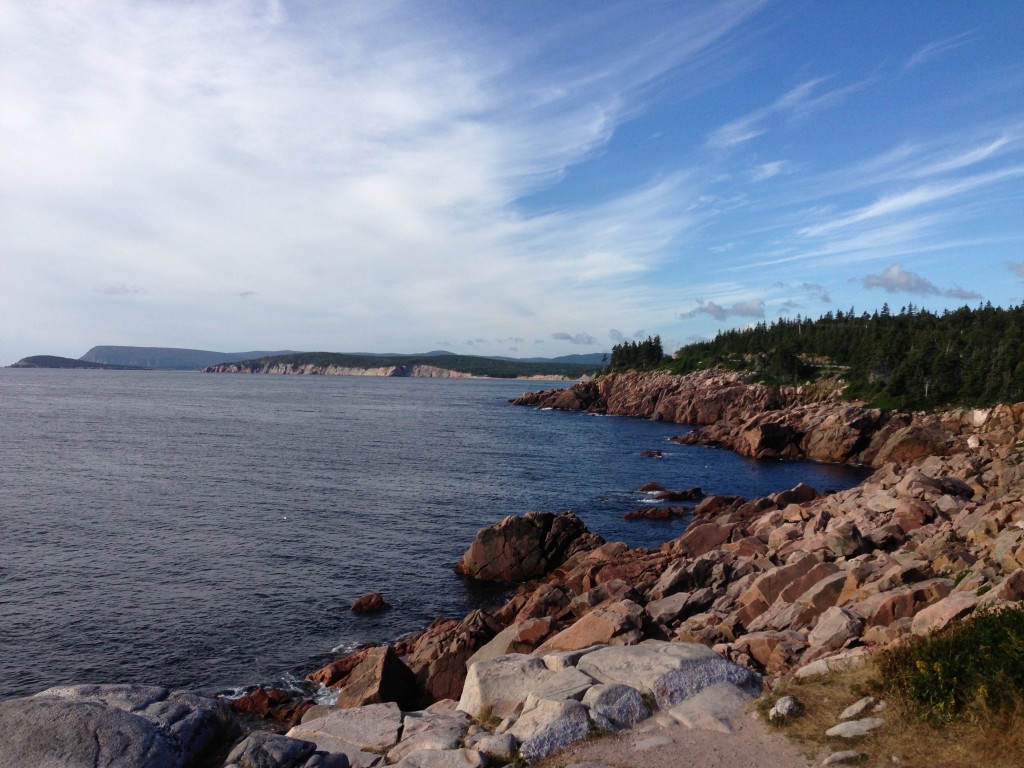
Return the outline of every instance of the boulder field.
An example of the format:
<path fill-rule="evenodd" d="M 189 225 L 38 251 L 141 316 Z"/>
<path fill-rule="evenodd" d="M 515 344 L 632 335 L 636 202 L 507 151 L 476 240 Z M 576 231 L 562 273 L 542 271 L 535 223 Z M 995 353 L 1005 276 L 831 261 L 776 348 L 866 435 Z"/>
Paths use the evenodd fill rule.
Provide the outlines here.
<path fill-rule="evenodd" d="M 501 765 L 517 757 L 530 763 L 594 731 L 628 728 L 657 711 L 691 727 L 729 730 L 729 711 L 785 675 L 810 676 L 862 664 L 871 653 L 911 634 L 926 634 L 981 608 L 1024 600 L 1024 404 L 930 415 L 867 411 L 815 393 L 768 390 L 732 374 L 705 373 L 666 382 L 664 374 L 621 375 L 530 398 L 539 407 L 570 407 L 707 424 L 700 442 L 727 445 L 750 455 L 817 456 L 872 464 L 876 471 L 856 488 L 821 496 L 805 484 L 758 500 L 706 495 L 684 534 L 652 550 L 601 541 L 573 514 L 529 513 L 482 529 L 456 568 L 467 577 L 519 583 L 504 606 L 457 619 L 438 619 L 422 633 L 397 643 L 361 649 L 309 675 L 312 682 L 337 691 L 336 705 L 291 702 L 277 692 L 260 691 L 232 703 L 158 689 L 120 686 L 74 686 L 0 703 L 0 766 L 230 766 L 276 768 L 400 765 L 404 768 Z M 250 717 L 246 732 L 233 712 Z"/>

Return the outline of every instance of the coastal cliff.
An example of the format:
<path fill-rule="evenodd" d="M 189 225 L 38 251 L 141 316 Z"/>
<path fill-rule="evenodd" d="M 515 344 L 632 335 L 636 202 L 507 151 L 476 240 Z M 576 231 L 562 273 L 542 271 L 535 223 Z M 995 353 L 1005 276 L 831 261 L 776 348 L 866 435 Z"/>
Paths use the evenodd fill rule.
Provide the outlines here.
<path fill-rule="evenodd" d="M 354 367 L 308 363 L 291 363 L 269 362 L 255 364 L 223 363 L 205 368 L 204 373 L 235 373 L 258 374 L 343 376 L 444 378 L 475 378 L 472 374 L 421 364 L 379 366 L 375 367 Z"/>
<path fill-rule="evenodd" d="M 981 411 L 961 409 L 944 414 L 908 413 L 870 408 L 840 400 L 840 389 L 833 384 L 777 388 L 754 383 L 744 374 L 709 370 L 681 376 L 659 371 L 611 374 L 564 389 L 527 393 L 511 402 L 518 405 L 647 418 L 701 427 L 674 439 L 679 443 L 723 447 L 752 458 L 807 459 L 816 461 L 881 466 L 890 461 L 906 461 L 928 455 L 943 455 L 951 450 L 951 437 L 962 434 Z"/>

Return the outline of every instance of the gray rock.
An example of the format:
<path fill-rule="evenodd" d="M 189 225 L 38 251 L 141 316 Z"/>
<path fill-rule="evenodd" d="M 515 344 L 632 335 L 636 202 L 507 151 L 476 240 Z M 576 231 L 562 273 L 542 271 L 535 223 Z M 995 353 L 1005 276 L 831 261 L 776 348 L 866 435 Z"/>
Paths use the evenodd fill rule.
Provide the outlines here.
<path fill-rule="evenodd" d="M 295 739 L 264 731 L 255 731 L 233 748 L 226 760 L 243 768 L 292 768 L 305 762 L 316 750 L 316 745 L 311 742 Z"/>
<path fill-rule="evenodd" d="M 466 713 L 454 711 L 450 712 L 424 712 L 409 713 L 404 717 L 401 741 L 388 752 L 388 760 L 396 763 L 412 752 L 425 749 L 450 750 L 458 747 L 467 729 L 470 719 Z"/>
<path fill-rule="evenodd" d="M 716 659 L 710 659 L 699 665 L 669 672 L 663 675 L 656 681 L 653 692 L 659 708 L 666 710 L 710 687 L 725 683 L 731 684 L 748 695 L 753 696 L 759 695 L 763 687 L 762 677 L 757 673 L 726 660 L 716 655 Z"/>
<path fill-rule="evenodd" d="M 345 754 L 331 754 L 320 752 L 316 752 L 307 759 L 299 768 L 351 768 L 351 764 Z"/>
<path fill-rule="evenodd" d="M 637 645 L 629 646 L 608 646 L 592 652 L 579 659 L 577 667 L 600 683 L 609 684 L 617 683 L 631 686 L 643 693 L 652 693 L 656 683 L 661 677 L 670 672 L 699 667 L 704 664 L 721 662 L 722 658 L 708 647 L 695 643 L 671 643 L 660 641 L 645 641 Z"/>
<path fill-rule="evenodd" d="M 808 636 L 808 641 L 813 648 L 822 648 L 832 650 L 836 650 L 842 647 L 848 640 L 859 637 L 863 630 L 864 624 L 863 620 L 840 607 L 834 606 L 822 613 L 817 623 Z"/>
<path fill-rule="evenodd" d="M 475 744 L 475 748 L 489 755 L 502 758 L 510 758 L 515 754 L 518 744 L 516 738 L 510 733 L 498 735 L 490 735 L 481 739 Z"/>
<path fill-rule="evenodd" d="M 822 766 L 826 766 L 856 763 L 861 761 L 863 753 L 856 750 L 846 750 L 833 753 L 826 757 L 822 762 Z"/>
<path fill-rule="evenodd" d="M 868 648 L 853 648 L 828 657 L 819 659 L 799 668 L 794 675 L 798 679 L 805 679 L 835 672 L 862 668 L 867 662 L 871 653 Z"/>
<path fill-rule="evenodd" d="M 843 721 L 852 719 L 859 718 L 873 708 L 876 703 L 876 698 L 869 696 L 862 698 L 842 711 L 838 718 Z"/>
<path fill-rule="evenodd" d="M 33 697 L 0 702 L 0 733 L 3 739 L 0 768 L 52 768 L 80 765 L 101 765 L 107 768 L 179 768 L 203 760 L 237 733 L 237 725 L 225 703 L 183 692 L 170 693 L 164 688 L 126 685 L 87 685 L 52 688 Z"/>
<path fill-rule="evenodd" d="M 792 717 L 800 713 L 803 708 L 802 702 L 795 696 L 782 696 L 769 711 L 768 717 L 770 721 L 774 722 L 783 721 Z"/>
<path fill-rule="evenodd" d="M 598 684 L 587 691 L 583 698 L 583 702 L 590 710 L 592 718 L 602 729 L 614 732 L 628 728 L 650 717 L 650 712 L 639 692 L 630 686 L 619 684 Z"/>
<path fill-rule="evenodd" d="M 859 720 L 854 720 L 843 722 L 831 728 L 826 731 L 826 736 L 850 739 L 864 736 L 882 726 L 885 721 L 881 718 L 866 718 Z"/>
<path fill-rule="evenodd" d="M 606 647 L 604 644 L 597 644 L 581 649 L 569 651 L 554 652 L 542 655 L 542 659 L 549 670 L 556 671 L 560 671 L 569 667 L 576 667 L 580 659 L 588 654 Z"/>
<path fill-rule="evenodd" d="M 358 768 L 375 765 L 381 761 L 380 753 L 385 752 L 396 744 L 402 724 L 402 715 L 397 705 L 389 702 L 348 709 L 338 709 L 321 718 L 301 723 L 288 731 L 287 736 L 314 742 L 318 749 L 330 753 L 345 754 L 352 765 Z"/>
<path fill-rule="evenodd" d="M 721 683 L 706 688 L 695 695 L 684 700 L 670 709 L 669 714 L 676 720 L 692 730 L 708 730 L 729 733 L 733 731 L 733 723 L 736 717 L 741 714 L 752 696 L 748 693 L 729 683 Z"/>
<path fill-rule="evenodd" d="M 582 703 L 573 700 L 559 701 L 540 700 L 532 709 L 525 710 L 509 731 L 520 743 L 520 755 L 529 763 L 537 762 L 556 750 L 586 737 L 589 731 L 587 709 Z"/>
<path fill-rule="evenodd" d="M 554 675 L 541 659 L 523 654 L 510 654 L 475 663 L 469 668 L 458 708 L 475 718 L 488 709 L 497 717 L 506 717 L 516 705 L 525 699 L 529 692 Z"/>
<path fill-rule="evenodd" d="M 455 750 L 421 750 L 412 752 L 395 765 L 394 768 L 486 768 L 488 761 L 484 753 L 476 750 L 466 749 L 459 749 Z"/>

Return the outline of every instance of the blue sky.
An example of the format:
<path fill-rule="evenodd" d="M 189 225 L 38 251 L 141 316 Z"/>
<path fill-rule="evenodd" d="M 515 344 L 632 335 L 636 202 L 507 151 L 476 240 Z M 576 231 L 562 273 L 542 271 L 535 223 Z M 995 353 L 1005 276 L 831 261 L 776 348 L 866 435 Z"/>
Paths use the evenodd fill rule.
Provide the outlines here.
<path fill-rule="evenodd" d="M 994 2 L 349 2 L 0 1 L 0 365 L 34 353 L 79 356 L 96 343 L 235 350 L 266 349 L 415 352 L 443 348 L 462 353 L 531 356 L 603 351 L 619 340 L 659 333 L 670 349 L 727 328 L 780 317 L 913 304 L 935 310 L 986 301 L 1003 306 L 1024 302 L 1024 4 Z"/>

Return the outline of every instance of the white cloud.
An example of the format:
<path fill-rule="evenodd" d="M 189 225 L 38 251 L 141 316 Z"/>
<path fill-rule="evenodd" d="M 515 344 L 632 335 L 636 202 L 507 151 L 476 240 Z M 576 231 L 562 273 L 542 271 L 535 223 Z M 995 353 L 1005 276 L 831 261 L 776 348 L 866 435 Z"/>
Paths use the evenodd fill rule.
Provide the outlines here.
<path fill-rule="evenodd" d="M 697 300 L 698 307 L 678 315 L 682 319 L 694 318 L 700 315 L 707 315 L 721 321 L 736 317 L 747 318 L 764 318 L 765 302 L 759 298 L 734 302 L 732 305 L 725 306 L 712 301 Z"/>
<path fill-rule="evenodd" d="M 933 283 L 920 275 L 904 269 L 901 264 L 893 264 L 878 275 L 868 275 L 863 278 L 862 282 L 865 288 L 879 288 L 891 293 L 898 292 L 925 295 L 943 296 L 960 299 L 981 299 L 981 294 L 958 287 L 942 290 Z"/>
<path fill-rule="evenodd" d="M 572 318 L 589 321 L 602 309 L 629 308 L 630 281 L 644 274 L 692 218 L 680 214 L 679 177 L 668 175 L 644 187 L 621 190 L 600 205 L 531 216 L 517 202 L 599 150 L 639 107 L 635 92 L 680 63 L 693 62 L 758 8 L 758 2 L 710 3 L 654 36 L 631 15 L 620 25 L 633 42 L 580 61 L 563 59 L 560 35 L 579 34 L 576 28 L 550 29 L 550 38 L 499 39 L 481 27 L 459 27 L 416 3 L 304 7 L 229 0 L 196 4 L 87 1 L 5 5 L 0 40 L 4 109 L 0 115 L 0 227 L 5 233 L 5 283 L 15 293 L 60 305 L 69 317 L 89 313 L 89 325 L 71 322 L 84 344 L 124 326 L 124 316 L 86 305 L 80 291 L 97 274 L 125 274 L 124 286 L 146 285 L 149 312 L 136 317 L 137 343 L 236 347 L 230 336 L 243 327 L 253 343 L 304 346 L 352 344 L 365 349 L 422 328 L 425 340 L 458 336 L 468 322 L 487 337 L 516 326 L 542 337 Z M 223 295 L 260 296 L 260 302 L 223 303 Z"/>

